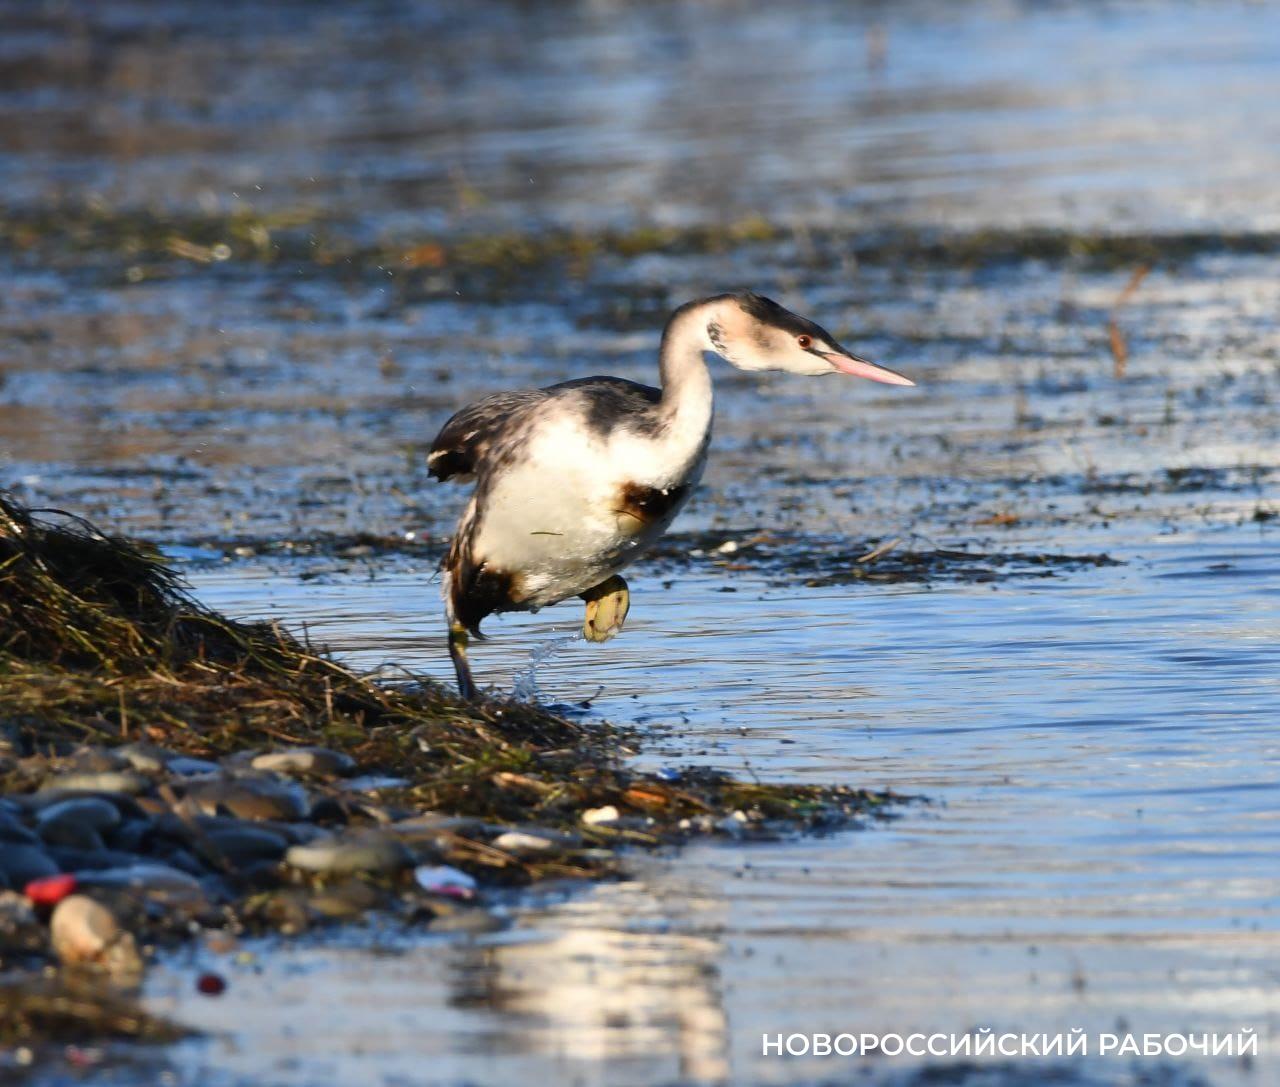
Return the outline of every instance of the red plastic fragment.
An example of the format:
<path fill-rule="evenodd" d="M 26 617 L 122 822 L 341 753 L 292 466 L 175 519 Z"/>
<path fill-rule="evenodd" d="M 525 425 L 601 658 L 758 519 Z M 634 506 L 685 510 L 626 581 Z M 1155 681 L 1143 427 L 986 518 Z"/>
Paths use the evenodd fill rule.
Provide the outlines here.
<path fill-rule="evenodd" d="M 33 880 L 24 887 L 24 895 L 36 906 L 54 906 L 64 898 L 76 891 L 78 884 L 76 877 L 70 873 Z"/>
<path fill-rule="evenodd" d="M 207 972 L 200 975 L 196 983 L 196 987 L 199 992 L 208 996 L 219 996 L 227 989 L 227 982 L 219 975 L 211 972 Z"/>

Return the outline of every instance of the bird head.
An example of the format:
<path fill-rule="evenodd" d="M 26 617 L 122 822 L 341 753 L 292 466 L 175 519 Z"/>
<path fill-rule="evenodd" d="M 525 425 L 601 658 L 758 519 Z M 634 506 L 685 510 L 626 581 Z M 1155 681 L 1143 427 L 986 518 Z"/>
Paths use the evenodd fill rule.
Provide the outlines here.
<path fill-rule="evenodd" d="M 737 368 L 746 371 L 781 371 L 809 376 L 842 373 L 892 385 L 911 386 L 915 383 L 901 374 L 857 356 L 840 345 L 830 333 L 812 321 L 790 311 L 768 298 L 748 291 L 720 297 L 711 311 L 706 330 L 710 349 Z"/>

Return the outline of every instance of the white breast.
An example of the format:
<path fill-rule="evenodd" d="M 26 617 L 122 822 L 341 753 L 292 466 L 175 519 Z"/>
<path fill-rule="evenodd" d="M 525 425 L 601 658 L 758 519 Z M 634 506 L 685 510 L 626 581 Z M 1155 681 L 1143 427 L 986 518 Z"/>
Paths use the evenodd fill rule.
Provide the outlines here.
<path fill-rule="evenodd" d="M 485 489 L 474 546 L 475 556 L 494 568 L 518 575 L 520 595 L 528 607 L 540 607 L 586 591 L 623 568 L 663 534 L 684 501 L 678 502 L 661 521 L 645 523 L 621 508 L 624 489 L 631 485 L 661 490 L 695 486 L 701 474 L 705 453 L 705 430 L 690 450 L 687 435 L 665 431 L 653 437 L 622 427 L 603 437 L 572 414 L 558 413 L 531 429 L 508 465 L 497 470 Z"/>

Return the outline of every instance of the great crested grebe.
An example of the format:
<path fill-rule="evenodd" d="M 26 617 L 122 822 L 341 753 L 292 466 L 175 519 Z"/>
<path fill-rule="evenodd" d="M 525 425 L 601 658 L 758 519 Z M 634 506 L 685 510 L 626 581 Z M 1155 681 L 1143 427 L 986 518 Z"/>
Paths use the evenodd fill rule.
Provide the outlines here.
<path fill-rule="evenodd" d="M 590 641 L 604 642 L 620 630 L 629 609 L 629 588 L 618 574 L 664 533 L 698 482 L 704 466 L 713 416 L 712 382 L 703 355 L 710 351 L 743 371 L 782 371 L 811 376 L 842 373 L 895 385 L 914 385 L 908 378 L 851 354 L 820 326 L 757 294 L 744 292 L 697 299 L 674 310 L 664 329 L 659 355 L 660 389 L 615 377 L 586 377 L 543 388 L 496 393 L 465 407 L 448 420 L 433 443 L 427 466 L 436 479 L 476 483 L 443 564 L 443 592 L 449 628 L 449 647 L 461 695 L 471 700 L 477 693 L 466 655 L 469 633 L 480 638 L 479 623 L 492 613 L 536 610 L 577 595 L 587 602 L 583 634 Z"/>

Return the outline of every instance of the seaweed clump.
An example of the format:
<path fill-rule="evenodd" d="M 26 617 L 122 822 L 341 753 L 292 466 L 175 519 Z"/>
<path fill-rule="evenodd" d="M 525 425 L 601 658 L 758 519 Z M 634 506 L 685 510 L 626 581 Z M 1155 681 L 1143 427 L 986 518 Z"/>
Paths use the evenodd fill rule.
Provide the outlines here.
<path fill-rule="evenodd" d="M 892 796 L 853 789 L 747 783 L 710 770 L 645 774 L 624 764 L 628 735 L 616 728 L 571 721 L 534 705 L 510 701 L 463 702 L 430 680 L 388 684 L 357 673 L 273 623 L 231 621 L 198 603 L 157 553 L 64 513 L 31 510 L 0 492 L 0 841 L 0 1041 L 34 1047 L 67 1038 L 171 1038 L 179 1028 L 150 1018 L 128 995 L 137 978 L 112 977 L 112 961 L 140 968 L 153 947 L 215 932 L 232 941 L 247 931 L 293 932 L 383 909 L 411 924 L 473 932 L 502 922 L 486 905 L 502 888 L 549 878 L 602 878 L 620 870 L 620 848 L 652 846 L 698 834 L 757 836 L 835 825 L 888 811 Z"/>
<path fill-rule="evenodd" d="M 0 494 L 0 710 L 26 751 L 74 741 L 120 743 L 141 739 L 204 757 L 260 744 L 331 742 L 367 755 L 380 726 L 429 727 L 443 750 L 458 755 L 567 742 L 575 730 L 569 723 L 533 708 L 510 703 L 478 710 L 457 701 L 432 684 L 416 684 L 411 691 L 382 686 L 356 674 L 271 623 L 233 622 L 198 604 L 158 554 L 141 544 L 101 533 L 85 521 L 64 514 L 59 522 L 39 519 L 13 499 Z"/>
<path fill-rule="evenodd" d="M 276 623 L 231 621 L 196 602 L 157 553 L 135 542 L 103 534 L 85 521 L 63 514 L 57 522 L 37 517 L 11 497 L 0 494 L 0 717 L 10 754 L 58 754 L 77 742 L 112 745 L 144 740 L 186 755 L 213 758 L 260 746 L 326 744 L 352 757 L 363 771 L 397 775 L 416 806 L 488 818 L 575 822 L 583 810 L 609 805 L 672 825 L 688 816 L 759 806 L 773 816 L 803 816 L 872 796 L 810 787 L 775 787 L 704 773 L 678 784 L 623 767 L 618 753 L 628 735 L 613 727 L 571 721 L 532 704 L 497 700 L 470 705 L 430 680 L 391 685 L 352 672 L 322 650 L 298 640 Z"/>

